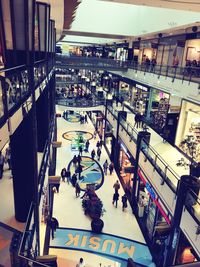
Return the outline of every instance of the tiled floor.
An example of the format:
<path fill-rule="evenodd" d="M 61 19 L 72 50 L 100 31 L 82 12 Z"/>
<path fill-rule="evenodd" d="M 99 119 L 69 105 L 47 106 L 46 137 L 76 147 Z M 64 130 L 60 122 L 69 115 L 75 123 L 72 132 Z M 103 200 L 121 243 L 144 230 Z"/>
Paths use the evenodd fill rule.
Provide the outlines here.
<path fill-rule="evenodd" d="M 121 197 L 123 193 L 123 188 L 119 189 L 120 199 L 118 208 L 113 207 L 112 202 L 112 196 L 114 192 L 113 185 L 118 178 L 115 172 L 112 173 L 114 174 L 105 176 L 104 184 L 96 192 L 102 201 L 106 211 L 103 217 L 104 225 L 103 232 L 112 234 L 124 237 L 145 243 L 144 238 L 130 207 L 129 206 L 125 212 L 122 212 Z M 53 216 L 57 218 L 59 222 L 59 226 L 63 227 L 91 230 L 91 222 L 89 218 L 84 215 L 81 204 L 81 199 L 75 197 L 75 191 L 71 184 L 69 186 L 66 182 L 61 182 L 59 194 L 54 193 L 54 199 Z M 91 122 L 87 124 L 71 123 L 66 121 L 62 118 L 57 118 L 58 136 L 58 141 L 62 141 L 62 147 L 57 149 L 57 161 L 56 174 L 60 176 L 61 169 L 67 166 L 69 162 L 76 153 L 71 150 L 71 142 L 62 138 L 62 134 L 67 131 L 76 130 L 88 131 L 89 132 L 94 133 L 94 128 Z M 87 257 L 88 267 L 91 263 L 92 266 L 99 266 L 99 259 L 92 263 L 93 260 L 89 254 L 84 256 Z M 89 153 L 84 153 L 88 156 L 93 148 L 96 150 L 96 143 L 98 139 L 98 136 L 95 141 L 93 138 L 90 142 Z M 66 253 L 68 252 L 63 251 L 63 255 L 61 251 L 59 253 L 59 257 L 65 258 L 64 262 L 70 266 L 70 259 L 74 257 L 66 258 Z M 103 148 L 100 162 L 101 166 L 108 157 L 104 148 Z M 57 105 L 57 112 L 62 114 L 65 108 Z M 56 251 L 51 249 L 50 251 L 53 255 Z M 62 264 L 58 266 L 67 266 Z"/>

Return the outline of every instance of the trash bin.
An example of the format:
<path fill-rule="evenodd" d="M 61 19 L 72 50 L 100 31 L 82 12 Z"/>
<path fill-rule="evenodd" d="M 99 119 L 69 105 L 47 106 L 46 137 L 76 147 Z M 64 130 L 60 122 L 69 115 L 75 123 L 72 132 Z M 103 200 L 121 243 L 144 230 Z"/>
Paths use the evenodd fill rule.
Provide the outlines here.
<path fill-rule="evenodd" d="M 138 205 L 138 215 L 139 217 L 143 217 L 144 215 L 144 206 L 141 206 L 139 203 Z"/>

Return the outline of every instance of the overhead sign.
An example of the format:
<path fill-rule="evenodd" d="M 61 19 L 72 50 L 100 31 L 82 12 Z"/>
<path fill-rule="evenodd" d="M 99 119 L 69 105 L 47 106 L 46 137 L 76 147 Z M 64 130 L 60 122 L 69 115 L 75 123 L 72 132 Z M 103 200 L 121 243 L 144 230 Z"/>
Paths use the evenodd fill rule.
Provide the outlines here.
<path fill-rule="evenodd" d="M 147 92 L 148 90 L 148 88 L 140 84 L 136 84 L 136 88 L 140 89 Z"/>
<path fill-rule="evenodd" d="M 81 230 L 69 228 L 58 228 L 56 231 L 56 238 L 52 239 L 49 247 L 54 248 L 59 248 L 76 250 L 90 252 L 119 259 L 123 260 L 127 260 L 128 258 L 132 258 L 134 262 L 142 265 L 151 267 L 155 267 L 155 265 L 152 261 L 152 257 L 149 250 L 147 245 L 139 242 L 121 237 L 116 236 L 107 234 L 98 234 L 98 235 L 86 230 Z"/>

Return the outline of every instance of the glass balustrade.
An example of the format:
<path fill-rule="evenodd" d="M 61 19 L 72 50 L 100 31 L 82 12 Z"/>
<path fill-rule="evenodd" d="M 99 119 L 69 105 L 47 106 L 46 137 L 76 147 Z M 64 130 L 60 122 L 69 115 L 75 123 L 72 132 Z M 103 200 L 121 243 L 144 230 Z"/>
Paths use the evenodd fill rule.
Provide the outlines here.
<path fill-rule="evenodd" d="M 150 162 L 154 165 L 159 173 L 173 191 L 176 192 L 177 190 L 180 177 L 179 176 L 165 161 L 154 149 L 153 147 L 144 140 L 142 140 L 141 145 L 141 149 Z M 120 120 L 120 125 L 125 129 L 132 139 L 136 144 L 138 133 L 138 132 L 133 126 L 123 119 Z M 118 113 L 113 107 L 109 106 L 108 105 L 108 110 L 115 116 L 116 116 L 116 112 Z"/>
<path fill-rule="evenodd" d="M 190 190 L 187 195 L 186 197 L 185 204 L 185 205 L 190 213 L 196 218 L 199 223 L 200 226 L 200 199 L 199 197 L 194 191 Z M 199 227 L 196 232 L 196 234 L 200 235 L 200 227 Z"/>

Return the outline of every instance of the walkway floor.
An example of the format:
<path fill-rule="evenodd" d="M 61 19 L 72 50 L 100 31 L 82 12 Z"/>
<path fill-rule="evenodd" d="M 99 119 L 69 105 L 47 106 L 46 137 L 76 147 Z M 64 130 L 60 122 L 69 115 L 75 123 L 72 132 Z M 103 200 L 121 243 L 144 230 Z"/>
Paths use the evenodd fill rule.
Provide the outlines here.
<path fill-rule="evenodd" d="M 123 188 L 119 189 L 120 199 L 118 208 L 113 207 L 112 202 L 112 196 L 114 192 L 113 185 L 118 178 L 115 172 L 112 173 L 114 174 L 105 176 L 104 185 L 96 191 L 102 201 L 106 211 L 103 217 L 104 224 L 105 224 L 103 232 L 120 236 L 145 243 L 143 235 L 138 225 L 135 217 L 132 213 L 130 206 L 122 213 L 121 197 L 123 194 Z M 84 215 L 81 204 L 81 199 L 75 197 L 75 191 L 71 184 L 69 185 L 62 181 L 60 187 L 60 192 L 54 194 L 53 216 L 57 218 L 59 222 L 59 227 L 64 227 L 91 230 L 91 221 L 88 217 Z M 90 120 L 88 124 L 72 123 L 68 122 L 62 118 L 57 118 L 58 134 L 58 140 L 62 142 L 62 147 L 57 149 L 57 161 L 56 174 L 59 175 L 63 167 L 67 167 L 69 162 L 76 153 L 71 150 L 71 142 L 62 137 L 63 133 L 67 131 L 80 130 L 92 133 L 94 132 L 94 128 Z M 70 253 L 65 250 L 60 250 L 50 249 L 50 254 L 59 254 L 59 267 L 66 266 L 75 266 L 80 255 L 80 252 L 71 251 Z M 84 256 L 88 266 L 99 266 L 99 263 L 102 263 L 102 266 L 118 266 L 113 264 L 102 258 L 95 255 L 81 252 Z M 98 137 L 95 139 L 90 140 L 89 153 L 83 153 L 83 155 L 89 155 L 93 147 L 96 151 L 96 144 Z M 104 148 L 102 148 L 102 153 L 100 163 L 102 166 L 106 159 L 109 159 Z M 57 113 L 63 113 L 65 107 L 57 106 Z"/>

